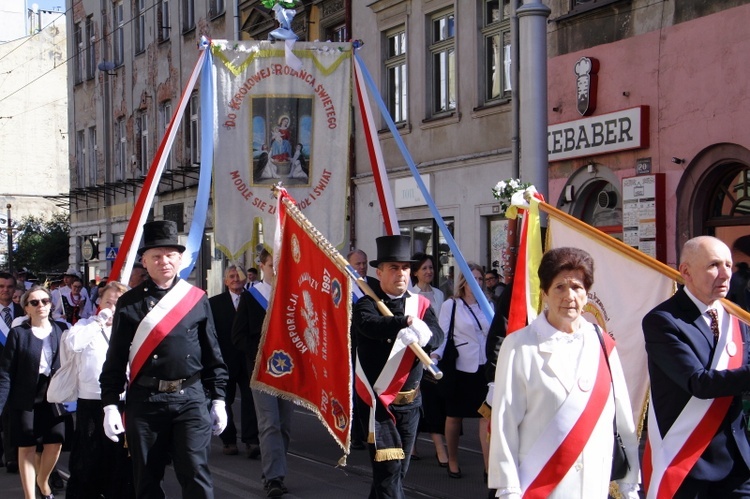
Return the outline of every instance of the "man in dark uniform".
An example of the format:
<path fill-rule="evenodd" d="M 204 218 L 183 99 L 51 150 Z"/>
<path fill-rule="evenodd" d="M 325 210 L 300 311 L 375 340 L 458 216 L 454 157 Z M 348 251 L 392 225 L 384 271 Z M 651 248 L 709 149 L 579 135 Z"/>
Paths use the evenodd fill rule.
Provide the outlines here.
<path fill-rule="evenodd" d="M 226 426 L 227 420 L 224 397 L 227 380 L 227 371 L 222 359 L 208 300 L 204 292 L 182 280 L 177 276 L 185 246 L 178 244 L 176 223 L 169 221 L 157 221 L 144 224 L 144 246 L 138 250 L 150 278 L 120 297 L 114 319 L 110 345 L 100 378 L 104 411 L 104 431 L 115 442 L 124 430 L 122 418 L 118 410 L 119 395 L 128 380 L 125 410 L 127 425 L 127 443 L 132 455 L 135 486 L 137 497 L 159 498 L 165 496 L 161 484 L 167 462 L 171 458 L 185 498 L 213 498 L 213 486 L 207 462 L 211 433 L 220 434 Z M 206 392 L 211 398 L 211 410 L 207 410 Z M 129 380 L 125 373 L 129 365 L 130 371 Z"/>
<path fill-rule="evenodd" d="M 419 389 L 423 368 L 407 345 L 417 343 L 429 352 L 441 345 L 444 336 L 429 302 L 424 296 L 408 293 L 407 288 L 410 282 L 410 237 L 397 235 L 376 238 L 378 259 L 369 263 L 376 268 L 380 286 L 374 290 L 394 316 L 384 317 L 378 310 L 375 300 L 367 296 L 358 300 L 354 308 L 352 321 L 357 343 L 357 402 L 361 422 L 366 430 L 373 471 L 373 481 L 369 498 L 404 498 L 403 481 L 408 469 L 411 451 L 416 438 L 421 405 Z M 409 373 L 404 383 L 400 387 L 396 379 L 404 370 Z"/>

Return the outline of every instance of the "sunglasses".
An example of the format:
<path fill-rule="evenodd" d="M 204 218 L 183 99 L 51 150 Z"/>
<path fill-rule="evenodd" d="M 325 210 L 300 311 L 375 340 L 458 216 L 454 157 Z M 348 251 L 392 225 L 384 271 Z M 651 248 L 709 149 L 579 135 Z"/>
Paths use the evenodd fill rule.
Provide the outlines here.
<path fill-rule="evenodd" d="M 28 301 L 28 305 L 30 305 L 34 307 L 37 307 L 40 303 L 45 306 L 50 304 L 51 300 L 48 298 L 44 298 L 40 300 L 34 299 Z"/>

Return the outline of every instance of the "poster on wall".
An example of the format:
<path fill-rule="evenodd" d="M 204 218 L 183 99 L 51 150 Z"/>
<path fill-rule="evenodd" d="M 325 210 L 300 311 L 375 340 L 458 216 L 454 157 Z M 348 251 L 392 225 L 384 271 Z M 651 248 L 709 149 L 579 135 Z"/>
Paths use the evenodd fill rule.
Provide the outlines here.
<path fill-rule="evenodd" d="M 666 256 L 665 212 L 664 205 L 665 190 L 664 174 L 659 173 L 625 178 L 622 182 L 623 204 L 623 241 L 627 244 L 656 259 L 665 262 Z"/>

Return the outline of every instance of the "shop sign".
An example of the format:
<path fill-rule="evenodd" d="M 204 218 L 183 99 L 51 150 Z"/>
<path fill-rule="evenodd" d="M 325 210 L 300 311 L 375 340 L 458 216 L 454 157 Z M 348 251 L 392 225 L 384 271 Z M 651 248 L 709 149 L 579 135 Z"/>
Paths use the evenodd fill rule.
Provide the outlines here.
<path fill-rule="evenodd" d="M 548 158 L 550 162 L 581 157 L 586 157 L 626 150 L 644 148 L 648 147 L 649 106 L 640 106 L 633 108 L 597 116 L 548 126 Z"/>

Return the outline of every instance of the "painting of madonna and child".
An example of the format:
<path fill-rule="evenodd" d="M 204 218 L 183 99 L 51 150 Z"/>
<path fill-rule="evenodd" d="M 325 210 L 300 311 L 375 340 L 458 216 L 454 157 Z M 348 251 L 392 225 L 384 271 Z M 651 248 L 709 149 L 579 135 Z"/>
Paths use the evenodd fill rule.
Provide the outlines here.
<path fill-rule="evenodd" d="M 252 180 L 253 185 L 271 185 L 280 181 L 287 186 L 296 186 L 309 185 L 310 181 L 311 160 L 310 156 L 312 132 L 312 97 L 264 97 L 252 99 L 252 125 L 251 130 L 253 151 Z"/>

